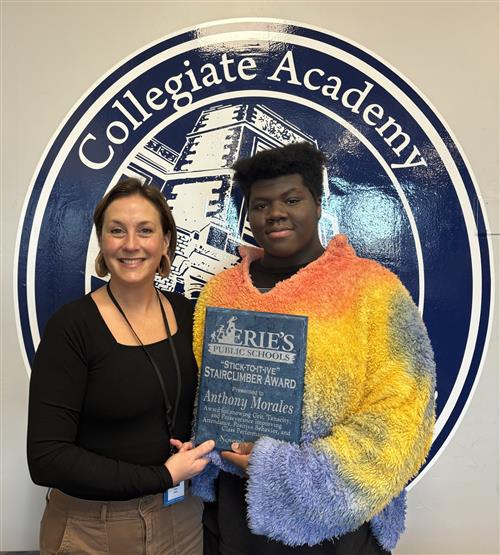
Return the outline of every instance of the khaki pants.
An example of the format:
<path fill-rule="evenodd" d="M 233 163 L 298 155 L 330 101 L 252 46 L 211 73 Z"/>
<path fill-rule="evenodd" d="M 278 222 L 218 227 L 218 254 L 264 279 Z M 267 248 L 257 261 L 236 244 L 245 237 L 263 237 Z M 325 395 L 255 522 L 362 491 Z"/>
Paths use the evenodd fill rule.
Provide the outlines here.
<path fill-rule="evenodd" d="M 184 501 L 164 508 L 162 494 L 152 495 L 126 501 L 115 501 L 107 502 L 83 500 L 69 496 L 57 490 L 52 490 L 41 522 L 40 537 L 40 555 L 57 555 L 61 554 L 84 555 L 202 555 L 203 547 L 201 518 L 202 518 L 203 505 L 200 499 L 188 493 Z"/>

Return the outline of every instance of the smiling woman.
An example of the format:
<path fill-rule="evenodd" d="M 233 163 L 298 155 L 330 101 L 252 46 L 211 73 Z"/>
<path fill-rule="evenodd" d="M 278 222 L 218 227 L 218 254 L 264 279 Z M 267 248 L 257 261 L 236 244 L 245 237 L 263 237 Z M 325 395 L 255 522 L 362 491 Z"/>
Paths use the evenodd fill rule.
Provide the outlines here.
<path fill-rule="evenodd" d="M 112 276 L 114 285 L 118 287 L 119 282 L 125 282 L 136 285 L 146 281 L 149 285 L 161 262 L 165 258 L 164 266 L 169 266 L 168 250 L 171 232 L 163 232 L 156 208 L 146 199 L 137 195 L 129 197 L 120 198 L 111 203 L 106 211 L 100 238 L 101 252 L 107 267 Z"/>
<path fill-rule="evenodd" d="M 162 253 L 159 264 L 159 274 L 168 275 L 171 260 L 175 255 L 177 238 L 176 227 L 168 204 L 158 190 L 150 186 L 143 186 L 137 179 L 126 179 L 110 190 L 97 206 L 94 213 L 94 222 L 97 236 L 101 249 L 96 260 L 96 271 L 101 278 L 107 275 L 108 271 L 102 250 L 102 243 L 103 233 L 122 239 L 127 236 L 127 230 L 131 236 L 148 237 L 162 235 L 166 245 L 166 252 Z M 126 216 L 130 218 L 126 223 L 119 220 Z M 133 227 L 127 229 L 127 223 Z M 145 218 L 142 222 L 141 215 Z M 127 212 L 121 212 L 125 208 Z"/>
<path fill-rule="evenodd" d="M 28 438 L 28 458 L 31 475 L 35 482 L 52 488 L 42 522 L 40 536 L 41 555 L 60 552 L 126 555 L 139 552 L 201 554 L 201 503 L 183 483 L 202 470 L 207 463 L 204 457 L 214 446 L 211 440 L 195 448 L 188 442 L 196 382 L 196 365 L 191 348 L 192 328 L 192 306 L 186 299 L 173 293 L 161 294 L 154 287 L 154 274 L 168 275 L 176 244 L 175 224 L 165 199 L 156 188 L 128 179 L 114 186 L 96 207 L 94 221 L 100 248 L 95 268 L 101 277 L 110 274 L 109 284 L 59 310 L 49 321 L 35 358 L 30 387 Z"/>

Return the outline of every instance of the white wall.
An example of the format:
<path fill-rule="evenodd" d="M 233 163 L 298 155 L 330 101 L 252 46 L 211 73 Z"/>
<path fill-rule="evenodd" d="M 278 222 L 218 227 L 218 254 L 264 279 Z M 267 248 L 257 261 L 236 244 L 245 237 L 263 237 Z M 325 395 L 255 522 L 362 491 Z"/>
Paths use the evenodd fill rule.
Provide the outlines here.
<path fill-rule="evenodd" d="M 294 2 L 187 2 L 2 2 L 2 76 L 1 291 L 1 550 L 26 550 L 35 548 L 44 492 L 30 483 L 25 458 L 25 439 L 28 381 L 15 328 L 12 274 L 16 233 L 24 199 L 37 164 L 53 134 L 71 107 L 99 77 L 135 50 L 171 32 L 209 20 L 248 16 L 263 16 L 288 19 L 319 26 L 350 38 L 379 55 L 409 78 L 420 89 L 445 119 L 471 163 L 488 213 L 497 263 L 499 258 L 498 105 L 498 2 Z M 499 401 L 499 329 L 497 317 L 482 375 L 465 418 L 439 460 L 409 494 L 408 530 L 395 552 L 399 554 L 499 554 Z"/>

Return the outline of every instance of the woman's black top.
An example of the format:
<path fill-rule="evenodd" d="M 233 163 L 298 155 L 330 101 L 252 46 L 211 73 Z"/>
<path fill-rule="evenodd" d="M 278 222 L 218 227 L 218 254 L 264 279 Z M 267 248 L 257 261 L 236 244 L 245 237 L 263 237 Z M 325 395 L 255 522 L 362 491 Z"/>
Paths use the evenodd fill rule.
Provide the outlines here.
<path fill-rule="evenodd" d="M 28 464 L 33 481 L 38 484 L 59 489 L 70 495 L 85 499 L 102 500 L 124 500 L 164 491 L 172 486 L 171 476 L 163 464 L 170 455 L 169 436 L 165 418 L 165 404 L 159 380 L 147 356 L 141 347 L 118 344 L 105 323 L 90 295 L 62 307 L 48 322 L 34 360 L 31 377 L 28 426 Z M 166 297 L 172 305 L 179 328 L 173 337 L 181 368 L 181 394 L 175 429 L 176 438 L 185 441 L 189 439 L 197 376 L 197 368 L 192 349 L 192 327 L 193 309 L 191 303 L 180 295 L 167 292 Z M 146 346 L 161 371 L 169 400 L 173 405 L 177 392 L 177 379 L 170 344 L 166 339 Z"/>

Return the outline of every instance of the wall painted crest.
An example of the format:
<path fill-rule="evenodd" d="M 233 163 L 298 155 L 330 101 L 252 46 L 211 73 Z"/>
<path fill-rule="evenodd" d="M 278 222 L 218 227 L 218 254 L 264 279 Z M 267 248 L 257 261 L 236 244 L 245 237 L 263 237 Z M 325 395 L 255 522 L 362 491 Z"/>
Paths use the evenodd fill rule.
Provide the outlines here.
<path fill-rule="evenodd" d="M 92 270 L 97 247 L 92 227 L 93 208 L 109 187 L 125 175 L 136 176 L 159 187 L 171 204 L 179 230 L 179 247 L 172 274 L 158 286 L 177 290 L 194 299 L 210 277 L 238 260 L 237 246 L 252 241 L 242 197 L 232 186 L 230 165 L 239 157 L 295 141 L 310 141 L 323 150 L 328 158 L 320 234 L 325 243 L 336 232 L 346 233 L 359 255 L 377 259 L 399 275 L 420 308 L 435 350 L 438 372 L 438 423 L 429 463 L 436 459 L 460 420 L 478 378 L 491 320 L 492 269 L 485 217 L 469 167 L 446 124 L 415 86 L 388 64 L 359 45 L 324 30 L 282 20 L 240 19 L 209 23 L 171 35 L 138 51 L 105 75 L 71 111 L 50 144 L 34 176 L 18 232 L 15 285 L 18 331 L 28 369 L 48 317 L 60 306 L 102 284 Z"/>

